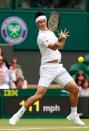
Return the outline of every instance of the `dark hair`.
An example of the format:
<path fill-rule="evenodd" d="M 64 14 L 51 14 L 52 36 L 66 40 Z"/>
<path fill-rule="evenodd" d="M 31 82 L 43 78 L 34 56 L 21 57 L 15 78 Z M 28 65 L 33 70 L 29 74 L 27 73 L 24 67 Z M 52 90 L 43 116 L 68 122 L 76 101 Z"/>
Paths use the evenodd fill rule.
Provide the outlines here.
<path fill-rule="evenodd" d="M 16 58 L 12 58 L 11 63 L 12 65 L 14 62 L 15 60 L 17 64 L 19 64 L 18 60 Z"/>
<path fill-rule="evenodd" d="M 88 83 L 88 86 L 89 86 L 89 81 L 86 79 L 84 79 L 81 86 L 82 86 L 82 88 L 84 87 L 84 84 L 86 82 Z M 89 88 L 89 87 L 88 88 Z"/>
<path fill-rule="evenodd" d="M 45 15 L 43 12 L 37 12 L 35 16 L 35 19 L 40 16 Z"/>
<path fill-rule="evenodd" d="M 78 79 L 79 76 L 83 76 L 85 78 L 79 82 L 81 82 L 80 86 L 81 84 L 82 86 L 82 82 L 86 79 L 86 77 L 85 73 L 81 70 L 79 70 L 76 74 L 75 81 L 78 85 L 79 80 Z"/>
<path fill-rule="evenodd" d="M 83 75 L 85 79 L 86 77 L 85 73 L 81 70 L 79 70 L 76 74 L 76 80 L 78 80 L 78 76 L 82 75 L 82 77 Z"/>
<path fill-rule="evenodd" d="M 19 81 L 24 81 L 24 78 L 20 77 L 19 76 L 15 82 L 16 85 Z"/>

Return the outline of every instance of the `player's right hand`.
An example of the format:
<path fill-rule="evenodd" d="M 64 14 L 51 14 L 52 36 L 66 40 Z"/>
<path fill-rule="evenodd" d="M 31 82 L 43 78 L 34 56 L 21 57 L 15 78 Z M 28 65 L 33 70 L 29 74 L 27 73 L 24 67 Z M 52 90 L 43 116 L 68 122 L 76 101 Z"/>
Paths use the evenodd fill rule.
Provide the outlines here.
<path fill-rule="evenodd" d="M 66 27 L 63 32 L 61 29 L 61 32 L 59 34 L 59 38 L 57 39 L 61 40 L 59 41 L 66 40 L 69 35 L 69 31 L 66 31 Z"/>

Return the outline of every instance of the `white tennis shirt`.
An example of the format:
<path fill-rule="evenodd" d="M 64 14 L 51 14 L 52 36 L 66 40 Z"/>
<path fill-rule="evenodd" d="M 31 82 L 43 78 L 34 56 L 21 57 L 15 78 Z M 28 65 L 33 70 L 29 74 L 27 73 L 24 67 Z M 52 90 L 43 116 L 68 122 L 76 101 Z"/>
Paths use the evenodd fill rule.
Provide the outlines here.
<path fill-rule="evenodd" d="M 45 31 L 39 30 L 38 36 L 37 39 L 37 43 L 40 50 L 41 56 L 42 56 L 41 60 L 41 64 L 43 64 L 49 61 L 57 59 L 58 59 L 60 63 L 61 60 L 61 54 L 58 49 L 54 51 L 54 50 L 47 48 L 50 43 L 55 43 L 59 40 L 58 39 L 54 33 L 55 32 L 49 31 L 51 30 Z"/>

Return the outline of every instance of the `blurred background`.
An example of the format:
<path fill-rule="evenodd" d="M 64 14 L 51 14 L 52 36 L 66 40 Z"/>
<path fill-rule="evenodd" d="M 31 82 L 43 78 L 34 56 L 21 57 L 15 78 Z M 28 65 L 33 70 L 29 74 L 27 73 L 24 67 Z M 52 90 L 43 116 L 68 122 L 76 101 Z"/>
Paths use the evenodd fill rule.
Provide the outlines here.
<path fill-rule="evenodd" d="M 41 10 L 42 11 L 48 16 L 53 11 L 57 11 L 60 13 L 61 17 L 61 23 L 60 28 L 62 29 L 66 28 L 69 30 L 70 34 L 70 36 L 67 41 L 64 49 L 62 51 L 61 49 L 62 55 L 62 62 L 69 72 L 69 70 L 71 65 L 77 61 L 77 57 L 80 56 L 86 56 L 84 55 L 88 54 L 89 48 L 88 50 L 89 40 L 89 36 L 88 38 L 89 30 L 88 31 L 89 23 L 89 19 L 88 14 L 89 16 L 88 10 L 89 10 L 88 6 L 89 4 L 88 0 L 41 0 L 13 0 L 15 1 L 9 0 L 0 0 L 0 16 L 1 18 L 0 23 L 0 27 L 5 19 L 12 16 L 17 16 L 24 20 L 24 21 L 26 24 L 28 31 L 28 33 L 26 39 L 19 45 L 17 45 L 12 47 L 4 46 L 8 44 L 7 43 L 3 38 L 1 34 L 0 37 L 0 47 L 3 49 L 5 57 L 8 62 L 13 58 L 11 57 L 15 57 L 19 60 L 24 72 L 24 74 L 26 78 L 30 84 L 36 83 L 37 84 L 39 77 L 40 56 L 39 50 L 38 49 L 36 40 L 37 32 L 38 31 L 35 25 L 34 20 L 34 16 L 36 12 Z"/>

